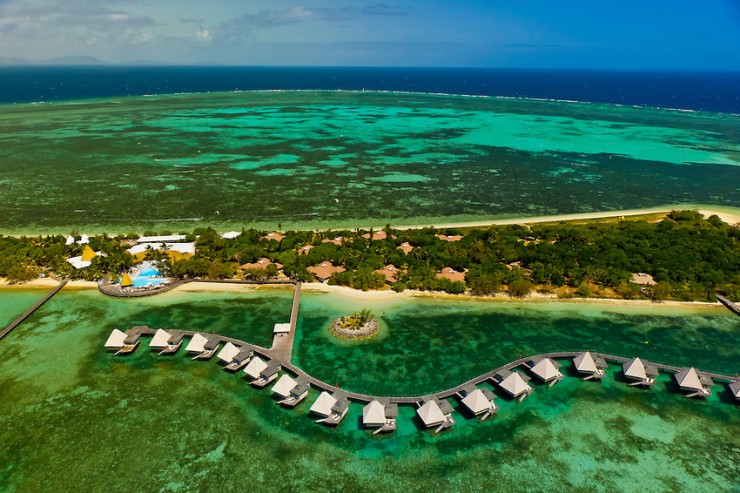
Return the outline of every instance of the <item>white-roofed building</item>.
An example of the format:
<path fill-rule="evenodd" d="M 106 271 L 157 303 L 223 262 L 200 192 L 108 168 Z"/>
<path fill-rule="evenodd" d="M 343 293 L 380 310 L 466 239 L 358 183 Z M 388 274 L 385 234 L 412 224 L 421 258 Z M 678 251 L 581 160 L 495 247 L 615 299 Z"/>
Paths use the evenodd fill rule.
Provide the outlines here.
<path fill-rule="evenodd" d="M 735 380 L 729 384 L 729 388 L 731 393 L 734 397 L 736 400 L 740 401 L 740 380 Z"/>
<path fill-rule="evenodd" d="M 655 377 L 658 373 L 656 368 L 640 358 L 635 358 L 623 364 L 623 373 L 626 379 L 632 381 L 628 385 L 632 386 L 639 385 L 653 385 L 655 382 Z"/>
<path fill-rule="evenodd" d="M 118 329 L 114 329 L 105 343 L 105 348 L 109 350 L 120 350 L 125 345 L 125 341 L 127 337 L 125 333 Z"/>
<path fill-rule="evenodd" d="M 68 246 L 75 244 L 75 238 L 71 236 L 67 236 L 66 238 L 65 245 Z"/>
<path fill-rule="evenodd" d="M 481 419 L 483 420 L 497 411 L 497 407 L 493 402 L 494 395 L 489 391 L 485 392 L 481 389 L 475 388 L 474 390 L 470 389 L 466 390 L 465 395 L 461 401 L 462 404 L 469 409 L 474 416 L 485 414 L 485 416 Z"/>
<path fill-rule="evenodd" d="M 228 233 L 224 233 L 220 236 L 225 240 L 233 240 L 234 238 L 238 238 L 243 233 L 240 231 L 229 231 Z"/>
<path fill-rule="evenodd" d="M 149 347 L 154 350 L 158 350 L 160 351 L 168 347 L 168 342 L 171 336 L 168 332 L 162 329 L 158 329 L 149 344 Z"/>
<path fill-rule="evenodd" d="M 172 254 L 173 260 L 179 260 L 182 258 L 187 258 L 195 254 L 196 248 L 195 243 L 173 243 L 151 242 L 139 243 L 126 250 L 127 252 L 137 258 L 137 260 L 143 260 L 148 251 L 165 251 Z"/>
<path fill-rule="evenodd" d="M 519 397 L 520 402 L 522 400 L 533 391 L 532 387 L 528 385 L 527 381 L 528 377 L 516 372 L 509 372 L 508 374 L 502 373 L 496 375 L 496 379 L 499 387 L 509 394 L 511 397 L 515 398 Z"/>
<path fill-rule="evenodd" d="M 80 241 L 79 239 L 79 244 L 89 244 L 89 236 L 85 234 L 84 233 L 81 237 Z"/>
<path fill-rule="evenodd" d="M 319 397 L 311 406 L 310 411 L 316 414 L 325 418 L 331 416 L 333 406 L 337 403 L 337 399 L 327 392 L 323 390 Z"/>
<path fill-rule="evenodd" d="M 289 323 L 275 323 L 273 333 L 276 334 L 284 335 L 290 333 L 291 324 Z"/>
<path fill-rule="evenodd" d="M 538 360 L 534 359 L 527 362 L 527 366 L 532 374 L 539 378 L 543 382 L 552 382 L 552 384 L 562 379 L 563 376 L 559 369 L 559 365 L 549 358 L 543 358 Z"/>
<path fill-rule="evenodd" d="M 258 356 L 254 356 L 253 358 L 245 368 L 244 371 L 251 379 L 255 380 L 259 378 L 262 371 L 268 367 L 267 363 Z"/>
<path fill-rule="evenodd" d="M 430 400 L 418 408 L 416 411 L 422 421 L 427 428 L 438 425 L 444 422 L 445 416 L 442 412 L 438 404 L 434 401 Z"/>
<path fill-rule="evenodd" d="M 382 426 L 386 423 L 385 408 L 383 404 L 376 400 L 373 400 L 363 408 L 363 424 L 368 427 L 378 427 Z"/>
<path fill-rule="evenodd" d="M 692 368 L 687 368 L 675 374 L 676 381 L 680 388 L 688 393 L 687 397 L 705 397 L 711 395 L 711 391 L 709 388 L 713 383 L 711 379 L 697 371 L 695 368 L 691 367 Z"/>
<path fill-rule="evenodd" d="M 598 379 L 603 378 L 605 375 L 603 368 L 606 368 L 607 364 L 602 358 L 594 359 L 593 355 L 589 352 L 584 352 L 576 356 L 573 361 L 576 369 L 579 373 L 587 375 L 583 380 Z"/>
<path fill-rule="evenodd" d="M 168 242 L 176 242 L 185 240 L 187 238 L 186 235 L 165 235 L 161 236 L 143 236 L 138 239 L 136 243 L 152 243 L 159 242 L 157 243 Z"/>
<path fill-rule="evenodd" d="M 234 357 L 242 350 L 237 346 L 228 341 L 217 355 L 218 359 L 219 359 L 225 363 L 231 363 Z"/>
<path fill-rule="evenodd" d="M 276 384 L 272 388 L 272 392 L 278 395 L 283 398 L 287 398 L 290 394 L 291 390 L 296 387 L 297 383 L 293 378 L 286 374 L 283 374 L 278 380 Z"/>
<path fill-rule="evenodd" d="M 190 341 L 186 347 L 186 351 L 192 353 L 201 353 L 205 351 L 205 346 L 209 339 L 199 333 L 195 333 L 192 337 Z"/>

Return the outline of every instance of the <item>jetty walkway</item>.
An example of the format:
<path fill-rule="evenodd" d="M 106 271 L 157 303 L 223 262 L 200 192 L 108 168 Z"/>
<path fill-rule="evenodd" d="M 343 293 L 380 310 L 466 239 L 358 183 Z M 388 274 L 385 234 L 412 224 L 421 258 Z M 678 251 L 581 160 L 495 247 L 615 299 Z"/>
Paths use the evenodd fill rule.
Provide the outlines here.
<path fill-rule="evenodd" d="M 5 328 L 0 334 L 0 339 L 2 339 L 18 326 L 22 323 L 44 304 L 56 294 L 70 281 L 66 278 L 61 280 L 59 284 L 49 292 L 41 299 L 28 309 L 24 313 Z"/>
<path fill-rule="evenodd" d="M 512 370 L 518 367 L 525 367 L 525 362 L 533 358 L 571 359 L 587 350 L 577 351 L 554 352 L 527 356 L 501 366 L 451 388 L 415 396 L 376 396 L 343 390 L 333 385 L 313 377 L 294 365 L 287 359 L 281 358 L 281 352 L 266 348 L 229 337 L 217 335 L 220 343 L 225 343 L 229 342 L 241 348 L 253 351 L 257 355 L 274 360 L 281 365 L 282 369 L 306 379 L 310 386 L 317 390 L 332 393 L 340 390 L 345 393 L 349 400 L 360 403 L 368 403 L 374 400 L 386 400 L 392 404 L 414 405 L 431 396 L 435 397 L 441 400 L 455 396 L 465 388 L 473 385 L 477 385 L 490 379 L 498 373 Z M 129 337 L 148 336 L 154 335 L 157 330 L 144 326 L 136 326 L 125 332 Z M 631 358 L 592 351 L 593 358 L 602 358 L 609 362 L 621 364 L 628 362 Z M 736 381 L 736 377 L 717 373 L 702 371 L 702 374 L 713 379 L 730 383 Z M 179 340 L 185 337 L 191 337 L 199 332 L 182 330 L 167 330 L 175 339 Z M 650 362 L 657 368 L 665 372 L 677 373 L 684 369 L 683 367 Z"/>
<path fill-rule="evenodd" d="M 740 304 L 733 302 L 727 298 L 719 294 L 715 295 L 720 303 L 721 303 L 734 313 L 740 316 Z"/>
<path fill-rule="evenodd" d="M 269 355 L 272 359 L 276 359 L 282 363 L 284 361 L 289 363 L 292 359 L 292 355 L 296 329 L 300 299 L 301 289 L 301 283 L 297 282 L 295 286 L 291 310 L 290 323 L 290 330 L 287 334 L 275 334 L 273 340 L 273 344 L 269 351 Z"/>

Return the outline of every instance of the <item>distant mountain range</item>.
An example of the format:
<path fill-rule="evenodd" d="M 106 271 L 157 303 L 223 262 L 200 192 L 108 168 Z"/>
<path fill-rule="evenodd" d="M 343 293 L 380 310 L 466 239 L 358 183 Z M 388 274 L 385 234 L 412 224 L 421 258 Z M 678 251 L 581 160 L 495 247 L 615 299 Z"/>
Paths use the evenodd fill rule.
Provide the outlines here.
<path fill-rule="evenodd" d="M 112 64 L 91 56 L 71 56 L 57 57 L 41 60 L 0 56 L 0 66 L 93 66 L 116 65 L 171 65 L 173 64 L 158 61 L 146 60 L 134 60 L 121 63 Z"/>

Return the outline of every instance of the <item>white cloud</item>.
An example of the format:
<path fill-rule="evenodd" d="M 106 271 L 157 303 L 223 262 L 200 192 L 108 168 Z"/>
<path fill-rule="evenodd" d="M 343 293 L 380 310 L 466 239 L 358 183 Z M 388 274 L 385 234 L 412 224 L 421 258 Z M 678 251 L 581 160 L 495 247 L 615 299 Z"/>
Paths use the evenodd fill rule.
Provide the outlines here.
<path fill-rule="evenodd" d="M 208 30 L 203 29 L 205 30 L 196 31 L 196 40 L 200 43 L 206 44 L 210 44 L 213 40 L 213 34 Z"/>

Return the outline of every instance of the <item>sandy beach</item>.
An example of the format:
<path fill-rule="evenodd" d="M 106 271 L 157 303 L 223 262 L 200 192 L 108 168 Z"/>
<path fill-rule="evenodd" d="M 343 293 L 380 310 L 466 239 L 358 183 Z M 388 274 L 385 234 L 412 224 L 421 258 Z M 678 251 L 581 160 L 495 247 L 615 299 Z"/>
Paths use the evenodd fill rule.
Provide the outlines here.
<path fill-rule="evenodd" d="M 6 278 L 0 278 L 0 289 L 6 289 L 11 290 L 15 289 L 20 290 L 49 290 L 56 287 L 60 282 L 52 278 L 41 278 L 26 282 L 20 283 L 9 283 Z M 67 290 L 74 289 L 78 290 L 85 289 L 97 289 L 97 283 L 93 281 L 75 280 L 70 280 L 64 289 Z"/>

